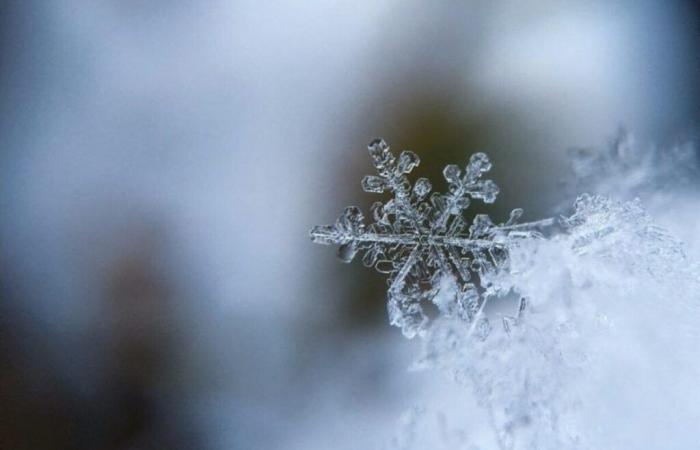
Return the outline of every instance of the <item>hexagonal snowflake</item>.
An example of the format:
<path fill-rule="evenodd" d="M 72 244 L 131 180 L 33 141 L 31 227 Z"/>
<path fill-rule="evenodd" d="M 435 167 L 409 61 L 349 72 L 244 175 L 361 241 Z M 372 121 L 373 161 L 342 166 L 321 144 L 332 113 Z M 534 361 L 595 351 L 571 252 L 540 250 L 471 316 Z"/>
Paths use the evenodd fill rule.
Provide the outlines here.
<path fill-rule="evenodd" d="M 462 215 L 474 199 L 493 204 L 500 190 L 492 180 L 483 180 L 482 175 L 490 170 L 492 164 L 484 153 L 474 153 L 464 171 L 455 165 L 447 165 L 442 173 L 448 184 L 448 194 L 434 193 L 428 197 L 433 185 L 425 178 L 418 179 L 412 188 L 407 176 L 421 161 L 415 153 L 405 150 L 396 158 L 385 141 L 377 138 L 367 147 L 378 175 L 366 175 L 362 181 L 363 190 L 373 193 L 391 192 L 394 197 L 384 203 L 376 201 L 371 208 L 371 223 L 367 226 L 360 208 L 349 206 L 333 225 L 315 227 L 309 232 L 314 243 L 339 245 L 338 257 L 348 263 L 360 252 L 364 265 L 389 275 L 388 310 L 391 324 L 400 327 L 408 338 L 425 330 L 428 320 L 421 303 L 434 300 L 445 279 L 456 282 L 458 287 L 452 300 L 435 302 L 443 315 L 459 317 L 471 324 L 471 330 L 486 335 L 490 327 L 482 312 L 491 294 L 487 277 L 507 265 L 509 247 L 519 239 L 542 236 L 537 229 L 553 224 L 553 219 L 518 224 L 517 220 L 522 214 L 522 209 L 514 209 L 505 223 L 495 224 L 486 214 L 478 214 L 469 226 Z"/>

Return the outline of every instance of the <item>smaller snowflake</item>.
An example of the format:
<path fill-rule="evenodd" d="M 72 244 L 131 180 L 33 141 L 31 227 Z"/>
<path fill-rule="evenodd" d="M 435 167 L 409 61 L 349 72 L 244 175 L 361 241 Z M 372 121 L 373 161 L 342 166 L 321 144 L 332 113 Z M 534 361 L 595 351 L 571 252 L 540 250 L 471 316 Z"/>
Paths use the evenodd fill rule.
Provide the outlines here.
<path fill-rule="evenodd" d="M 391 324 L 400 327 L 407 337 L 412 337 L 426 329 L 428 319 L 421 305 L 423 301 L 433 301 L 443 315 L 457 317 L 471 324 L 470 331 L 486 336 L 491 326 L 482 312 L 487 300 L 495 294 L 488 283 L 488 276 L 507 266 L 509 247 L 521 239 L 542 237 L 538 229 L 553 224 L 553 219 L 517 224 L 523 209 L 514 209 L 505 223 L 495 224 L 486 214 L 478 214 L 469 226 L 462 215 L 474 199 L 493 204 L 499 192 L 498 186 L 491 180 L 481 179 L 491 168 L 491 163 L 485 153 L 474 153 L 463 172 L 456 164 L 444 167 L 443 175 L 448 184 L 448 194 L 430 193 L 433 185 L 425 178 L 419 178 L 412 187 L 407 176 L 421 161 L 415 153 L 405 150 L 396 158 L 385 141 L 377 138 L 367 148 L 378 175 L 366 175 L 361 182 L 365 192 L 378 193 L 390 192 L 394 197 L 384 203 L 376 201 L 371 208 L 371 223 L 367 226 L 360 208 L 349 206 L 333 225 L 315 227 L 309 232 L 314 243 L 339 245 L 338 257 L 348 263 L 360 252 L 364 265 L 389 275 L 388 310 Z M 457 287 L 451 301 L 435 301 L 438 291 L 445 286 L 445 279 Z"/>

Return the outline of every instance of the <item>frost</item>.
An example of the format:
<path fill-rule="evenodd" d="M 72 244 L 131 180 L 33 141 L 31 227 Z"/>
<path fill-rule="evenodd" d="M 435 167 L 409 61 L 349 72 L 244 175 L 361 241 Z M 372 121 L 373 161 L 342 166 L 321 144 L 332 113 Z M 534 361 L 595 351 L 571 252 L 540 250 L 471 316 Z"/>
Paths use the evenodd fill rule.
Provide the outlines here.
<path fill-rule="evenodd" d="M 443 315 L 457 317 L 471 324 L 469 332 L 485 337 L 491 328 L 483 312 L 488 299 L 494 295 L 488 281 L 489 276 L 507 264 L 509 249 L 525 238 L 539 238 L 542 234 L 537 230 L 554 222 L 550 219 L 529 223 L 516 223 L 524 211 L 515 208 L 505 223 L 496 224 L 485 214 L 477 214 L 470 226 L 466 221 L 463 214 L 474 199 L 493 204 L 499 192 L 498 186 L 491 180 L 481 178 L 491 169 L 491 163 L 484 153 L 473 153 L 464 171 L 456 165 L 446 165 L 443 175 L 448 184 L 448 192 L 444 194 L 435 192 L 428 197 L 433 185 L 425 178 L 418 179 L 412 188 L 407 176 L 421 161 L 414 152 L 404 151 L 396 158 L 382 139 L 376 139 L 367 147 L 377 174 L 363 177 L 362 186 L 367 193 L 392 193 L 392 198 L 385 203 L 376 202 L 371 206 L 371 224 L 366 225 L 361 210 L 354 206 L 347 207 L 334 225 L 316 226 L 309 232 L 314 243 L 338 245 L 338 257 L 345 262 L 350 262 L 359 252 L 365 265 L 389 276 L 388 311 L 391 324 L 400 327 L 407 338 L 426 331 L 428 320 L 421 303 L 428 300 L 436 303 Z M 448 301 L 435 301 L 444 279 L 455 280 L 455 291 Z"/>
<path fill-rule="evenodd" d="M 650 217 L 643 209 L 638 198 L 630 202 L 618 202 L 604 196 L 592 196 L 585 193 L 577 199 L 574 205 L 575 213 L 561 222 L 569 233 L 569 237 L 572 241 L 571 248 L 578 254 L 595 253 L 608 259 L 616 260 L 630 270 L 643 270 L 658 276 L 677 273 L 686 259 L 682 244 L 671 236 L 663 229 L 655 225 Z M 647 257 L 650 253 L 655 255 L 653 260 Z M 624 255 L 624 260 L 619 259 Z"/>
<path fill-rule="evenodd" d="M 555 220 L 516 224 L 523 210 L 515 209 L 506 223 L 494 224 L 487 215 L 477 215 L 469 226 L 463 214 L 473 200 L 495 202 L 498 186 L 482 177 L 492 166 L 485 154 L 475 153 L 464 171 L 450 164 L 443 171 L 449 193 L 428 195 L 432 187 L 428 180 L 420 179 L 411 187 L 405 175 L 419 164 L 418 156 L 406 151 L 396 159 L 382 140 L 371 143 L 370 152 L 378 174 L 363 179 L 365 191 L 393 193 L 392 200 L 372 206 L 372 224 L 366 225 L 360 209 L 350 206 L 334 225 L 314 228 L 310 233 L 315 242 L 339 245 L 339 256 L 347 262 L 360 252 L 365 264 L 389 275 L 389 320 L 408 336 L 424 336 L 424 352 L 413 368 L 444 370 L 471 392 L 480 409 L 455 410 L 449 418 L 459 432 L 425 436 L 430 429 L 420 424 L 433 414 L 425 408 L 406 414 L 394 448 L 453 448 L 519 450 L 626 448 L 698 448 L 694 431 L 700 417 L 700 396 L 696 387 L 700 374 L 700 269 L 686 253 L 687 246 L 654 222 L 639 200 L 619 201 L 605 195 L 579 195 L 572 212 Z M 645 185 L 634 180 L 652 180 L 656 186 L 669 186 L 668 178 L 678 174 L 678 154 L 670 165 L 660 164 L 660 155 L 629 153 L 619 141 L 611 154 L 576 160 L 580 176 L 603 192 L 609 188 L 626 194 L 643 192 Z M 429 324 L 421 304 L 427 300 L 436 306 L 440 315 Z M 544 237 L 541 228 L 557 224 L 557 232 Z M 485 428 L 490 430 L 490 439 L 482 436 Z M 658 162 L 662 175 L 652 171 Z"/>
<path fill-rule="evenodd" d="M 656 225 L 638 202 L 618 202 L 602 196 L 581 195 L 576 201 L 574 214 L 561 219 L 563 232 L 547 240 L 529 240 L 511 250 L 508 268 L 491 280 L 501 290 L 515 290 L 529 301 L 528 306 L 510 325 L 491 334 L 488 339 L 474 339 L 460 323 L 448 318 L 436 319 L 427 336 L 424 353 L 416 367 L 445 369 L 472 390 L 487 417 L 497 444 L 483 448 L 514 449 L 580 449 L 611 448 L 610 442 L 624 443 L 618 448 L 658 448 L 671 435 L 676 443 L 688 442 L 687 431 L 700 412 L 694 387 L 698 374 L 698 341 L 699 284 L 697 266 L 686 258 L 682 244 Z M 671 423 L 658 423 L 658 415 L 669 417 Z M 625 429 L 632 416 L 632 430 Z"/>

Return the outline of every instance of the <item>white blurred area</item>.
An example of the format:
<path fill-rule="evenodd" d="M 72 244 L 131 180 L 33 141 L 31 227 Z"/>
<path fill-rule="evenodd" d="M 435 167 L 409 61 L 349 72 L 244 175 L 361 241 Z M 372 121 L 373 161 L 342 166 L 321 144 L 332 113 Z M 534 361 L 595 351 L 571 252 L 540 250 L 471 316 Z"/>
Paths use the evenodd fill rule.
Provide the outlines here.
<path fill-rule="evenodd" d="M 156 419 L 119 448 L 144 448 L 180 426 L 196 435 L 197 444 L 175 437 L 180 445 L 191 448 L 373 448 L 390 438 L 400 414 L 425 398 L 456 398 L 438 375 L 407 372 L 419 343 L 406 341 L 386 321 L 362 326 L 343 323 L 340 297 L 351 298 L 358 284 L 329 249 L 311 245 L 306 234 L 312 225 L 331 222 L 346 204 L 370 205 L 360 193 L 359 176 L 371 169 L 363 146 L 378 134 L 391 142 L 412 96 L 436 95 L 490 124 L 482 140 L 494 148 L 457 151 L 498 150 L 497 163 L 517 179 L 521 199 L 544 210 L 557 203 L 556 185 L 565 175 L 567 146 L 601 144 L 622 122 L 644 138 L 664 140 L 691 132 L 697 102 L 693 49 L 683 4 L 642 2 L 466 2 L 458 5 L 416 2 L 320 2 L 152 1 L 80 0 L 43 2 L 18 2 L 6 8 L 8 30 L 3 52 L 0 180 L 0 262 L 4 286 L 3 327 L 23 330 L 16 342 L 22 360 L 37 361 L 79 405 L 112 404 L 115 369 L 132 389 L 147 392 Z M 151 350 L 121 359 L 120 354 L 146 342 Z M 155 361 L 157 367 L 143 376 L 141 364 Z M 431 148 L 411 148 L 428 160 Z M 383 292 L 375 290 L 376 302 L 384 304 Z M 497 180 L 505 191 L 509 180 Z"/>

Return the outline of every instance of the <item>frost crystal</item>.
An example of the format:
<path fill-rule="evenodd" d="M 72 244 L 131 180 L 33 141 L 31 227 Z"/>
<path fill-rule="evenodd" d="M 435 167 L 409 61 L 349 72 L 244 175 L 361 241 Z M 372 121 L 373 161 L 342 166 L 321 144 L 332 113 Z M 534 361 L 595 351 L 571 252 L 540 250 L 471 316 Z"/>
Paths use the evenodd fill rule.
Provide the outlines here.
<path fill-rule="evenodd" d="M 361 185 L 368 192 L 393 194 L 391 200 L 373 205 L 370 225 L 357 207 L 349 207 L 333 226 L 316 227 L 310 232 L 314 242 L 339 245 L 339 256 L 349 263 L 358 252 L 367 265 L 389 275 L 388 305 L 391 322 L 409 336 L 424 336 L 424 353 L 414 368 L 445 370 L 470 389 L 481 411 L 466 407 L 443 410 L 443 397 L 438 397 L 438 414 L 449 414 L 450 422 L 466 426 L 455 433 L 428 427 L 431 406 L 408 412 L 394 446 L 403 449 L 443 448 L 573 450 L 608 448 L 669 448 L 697 448 L 697 437 L 688 431 L 696 428 L 700 410 L 696 386 L 700 375 L 700 327 L 700 264 L 687 254 L 687 246 L 655 223 L 639 201 L 619 201 L 604 195 L 577 195 L 573 213 L 559 217 L 557 231 L 543 240 L 540 228 L 554 223 L 550 220 L 516 225 L 522 211 L 516 208 L 507 222 L 495 225 L 486 215 L 477 215 L 468 226 L 464 213 L 474 199 L 492 203 L 499 192 L 493 181 L 481 179 L 492 165 L 483 153 L 473 155 L 465 170 L 450 164 L 443 172 L 449 188 L 446 194 L 431 193 L 431 182 L 420 178 L 411 187 L 406 176 L 420 161 L 411 151 L 395 157 L 380 139 L 368 147 L 378 174 L 365 177 Z M 696 174 L 695 155 L 683 148 L 671 153 L 636 148 L 622 135 L 605 153 L 578 153 L 574 165 L 577 181 L 595 194 L 614 192 L 625 198 L 667 189 L 684 190 L 683 175 Z M 423 308 L 430 301 L 441 313 L 428 327 Z M 503 327 L 492 327 L 487 318 L 503 313 Z M 505 313 L 514 299 L 513 317 Z M 443 396 L 442 384 L 432 392 Z"/>
<path fill-rule="evenodd" d="M 518 224 L 523 209 L 514 209 L 505 223 L 496 224 L 485 214 L 477 214 L 470 226 L 462 215 L 474 199 L 493 204 L 500 190 L 493 181 L 481 179 L 491 168 L 491 163 L 485 153 L 474 153 L 463 172 L 456 164 L 444 167 L 443 175 L 448 184 L 448 194 L 434 193 L 427 197 L 433 187 L 428 179 L 420 178 L 411 186 L 407 176 L 421 161 L 415 153 L 405 150 L 396 158 L 385 141 L 378 139 L 369 144 L 368 151 L 378 174 L 365 176 L 362 181 L 364 191 L 378 194 L 389 192 L 394 197 L 384 203 L 376 201 L 371 208 L 371 223 L 367 226 L 360 208 L 349 205 L 333 225 L 315 227 L 309 232 L 314 243 L 339 245 L 338 257 L 348 263 L 360 252 L 364 265 L 389 275 L 388 310 L 391 324 L 400 327 L 405 336 L 412 337 L 426 329 L 428 319 L 421 305 L 423 301 L 433 301 L 444 316 L 459 318 L 471 324 L 468 332 L 485 337 L 491 327 L 483 313 L 486 302 L 495 294 L 488 281 L 489 277 L 507 265 L 509 249 L 522 239 L 542 237 L 538 229 L 553 224 L 552 219 Z M 457 288 L 449 300 L 435 300 L 446 279 L 456 281 Z"/>
<path fill-rule="evenodd" d="M 620 202 L 606 197 L 583 194 L 576 199 L 574 214 L 561 217 L 561 232 L 545 240 L 530 240 L 510 249 L 508 270 L 491 279 L 492 285 L 514 290 L 528 299 L 528 307 L 516 326 L 493 331 L 487 340 L 473 339 L 463 324 L 448 318 L 436 319 L 427 333 L 424 353 L 416 368 L 441 369 L 453 374 L 458 381 L 471 388 L 491 425 L 496 444 L 479 444 L 479 448 L 517 450 L 534 449 L 543 450 L 619 448 L 664 448 L 662 435 L 683 442 L 686 438 L 683 429 L 698 420 L 698 395 L 690 395 L 700 373 L 697 318 L 700 306 L 698 266 L 684 254 L 683 244 L 654 223 L 638 201 Z M 466 423 L 476 415 L 472 409 L 456 419 Z M 659 409 L 664 409 L 670 421 L 658 425 Z M 630 415 L 635 416 L 631 435 L 625 435 Z M 673 448 L 694 448 L 694 443 Z"/>

